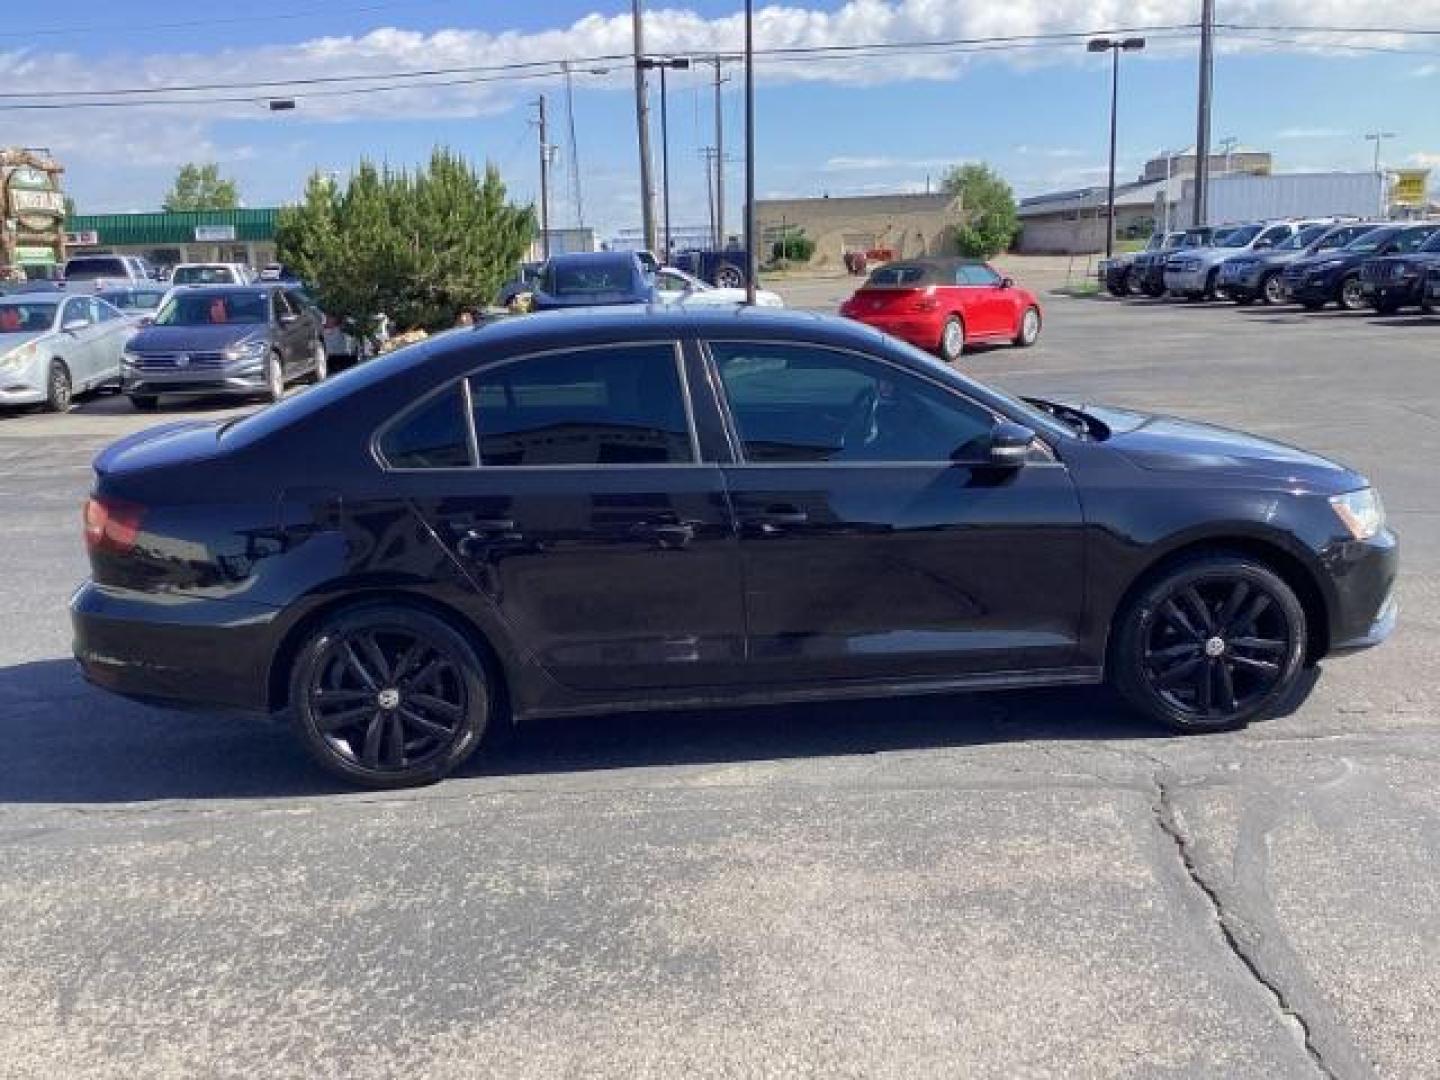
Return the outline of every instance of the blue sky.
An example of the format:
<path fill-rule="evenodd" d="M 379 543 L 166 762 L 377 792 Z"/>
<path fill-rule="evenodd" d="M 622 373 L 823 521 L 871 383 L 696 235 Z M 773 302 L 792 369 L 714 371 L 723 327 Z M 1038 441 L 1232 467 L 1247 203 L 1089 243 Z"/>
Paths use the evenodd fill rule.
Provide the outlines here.
<path fill-rule="evenodd" d="M 253 0 L 244 6 L 176 5 L 172 0 L 70 0 L 7 10 L 0 32 L 0 84 L 12 93 L 326 76 L 603 55 L 628 50 L 628 0 L 553 0 L 525 5 L 474 0 Z M 1017 52 L 920 56 L 900 51 L 878 58 L 762 67 L 758 95 L 758 190 L 762 196 L 914 190 L 962 159 L 992 162 L 1023 195 L 1103 180 L 1108 98 L 1108 62 L 1068 44 Z M 562 85 L 550 78 L 345 97 L 298 97 L 294 113 L 270 113 L 257 101 L 103 110 L 6 110 L 0 101 L 1 141 L 52 146 L 69 168 L 68 184 L 83 211 L 146 209 L 156 207 L 179 163 L 213 159 L 238 180 L 247 205 L 265 205 L 294 199 L 311 169 L 346 172 L 362 155 L 408 165 L 442 142 L 498 164 L 517 200 L 534 198 L 538 173 L 529 101 L 547 92 L 559 152 L 553 221 L 570 224 Z M 1391 165 L 1440 165 L 1440 37 L 1256 34 L 1224 35 L 1216 71 L 1215 135 L 1274 151 L 1280 170 L 1368 168 L 1373 150 L 1362 135 L 1378 128 L 1397 133 L 1383 151 Z M 824 45 L 1039 33 L 1193 22 L 1199 0 L 1013 0 L 963 4 L 950 0 L 791 0 L 784 10 L 761 7 L 759 45 Z M 576 76 L 575 124 L 587 219 L 603 232 L 639 223 L 633 96 L 623 61 L 608 73 Z M 1122 178 L 1160 149 L 1192 143 L 1196 73 L 1193 36 L 1154 34 L 1146 53 L 1123 61 L 1120 153 Z M 1221 22 L 1440 28 L 1440 0 L 1373 0 L 1361 10 L 1339 0 L 1218 0 Z M 676 222 L 705 222 L 705 179 L 697 151 L 713 140 L 709 76 L 704 69 L 671 78 L 670 133 Z M 650 1 L 647 6 L 652 49 L 685 52 L 737 47 L 739 0 Z M 725 96 L 728 150 L 740 150 L 739 66 Z M 742 169 L 737 155 L 729 171 L 730 221 L 737 221 Z M 1375 52 L 1334 49 L 1359 42 Z"/>

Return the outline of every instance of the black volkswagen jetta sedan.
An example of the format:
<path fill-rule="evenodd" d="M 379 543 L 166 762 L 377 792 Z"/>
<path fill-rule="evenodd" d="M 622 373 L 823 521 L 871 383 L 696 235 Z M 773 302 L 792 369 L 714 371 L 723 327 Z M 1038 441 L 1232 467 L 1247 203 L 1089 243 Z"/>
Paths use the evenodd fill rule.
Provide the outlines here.
<path fill-rule="evenodd" d="M 301 740 L 322 764 L 357 784 L 386 787 L 436 781 L 468 757 L 488 730 L 544 715 L 1112 681 L 1140 712 L 1184 732 L 1230 729 L 1292 706 L 1303 691 L 1302 667 L 1383 640 L 1395 623 L 1396 542 L 1364 477 L 1304 451 L 1215 427 L 1117 409 L 1014 399 L 971 380 L 915 349 L 851 321 L 761 308 L 688 313 L 614 309 L 541 315 L 440 335 L 236 421 L 173 423 L 125 438 L 101 453 L 83 522 L 94 576 L 72 598 L 76 656 L 91 681 L 125 696 L 290 712 Z"/>

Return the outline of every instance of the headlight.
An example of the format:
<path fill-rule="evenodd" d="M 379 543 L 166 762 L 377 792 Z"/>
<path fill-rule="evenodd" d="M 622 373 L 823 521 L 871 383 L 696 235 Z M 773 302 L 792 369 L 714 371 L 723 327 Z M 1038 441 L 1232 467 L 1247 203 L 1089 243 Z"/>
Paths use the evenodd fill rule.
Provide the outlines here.
<path fill-rule="evenodd" d="M 267 344 L 262 340 L 252 340 L 227 347 L 223 352 L 225 359 L 231 362 L 249 359 L 257 359 L 263 356 L 267 350 Z"/>
<path fill-rule="evenodd" d="M 18 347 L 6 354 L 0 355 L 0 369 L 13 371 L 17 370 L 28 362 L 35 355 L 35 347 L 33 343 L 28 343 Z"/>
<path fill-rule="evenodd" d="M 1385 519 L 1383 504 L 1374 488 L 1365 488 L 1360 490 L 1329 497 L 1329 501 L 1335 512 L 1355 540 L 1367 540 L 1373 537 L 1383 528 Z"/>
<path fill-rule="evenodd" d="M 122 353 L 121 362 L 122 367 L 136 367 L 139 363 L 139 358 L 136 354 L 132 353 L 127 350 Z"/>

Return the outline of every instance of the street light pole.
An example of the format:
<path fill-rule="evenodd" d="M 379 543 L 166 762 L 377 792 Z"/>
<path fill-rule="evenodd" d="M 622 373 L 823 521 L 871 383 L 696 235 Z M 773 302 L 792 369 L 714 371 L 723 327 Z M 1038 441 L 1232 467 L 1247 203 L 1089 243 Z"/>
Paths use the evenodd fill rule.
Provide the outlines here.
<path fill-rule="evenodd" d="M 546 101 L 545 95 L 541 94 L 538 98 L 538 128 L 540 159 L 539 163 L 541 228 L 541 248 L 542 258 L 548 260 L 550 253 L 549 218 L 549 164 L 550 148 L 548 144 Z"/>
<path fill-rule="evenodd" d="M 1206 224 L 1208 213 L 1208 199 L 1213 61 L 1214 0 L 1203 0 L 1202 5 L 1199 65 L 1199 85 L 1197 103 L 1197 132 L 1195 148 L 1195 191 L 1192 214 L 1192 227 L 1199 228 Z"/>
<path fill-rule="evenodd" d="M 745 106 L 746 128 L 746 164 L 745 179 L 746 189 L 745 212 L 746 284 L 746 304 L 753 306 L 756 301 L 756 282 L 757 257 L 756 246 L 755 169 L 754 76 L 753 15 L 753 0 L 746 0 L 745 11 Z"/>
<path fill-rule="evenodd" d="M 713 57 L 714 71 L 715 152 L 714 179 L 714 204 L 716 208 L 714 216 L 714 246 L 717 251 L 725 247 L 724 208 L 724 122 L 723 124 L 721 58 L 718 53 Z"/>
<path fill-rule="evenodd" d="M 637 62 L 641 70 L 659 69 L 661 82 L 662 179 L 662 197 L 664 224 L 664 246 L 661 262 L 669 261 L 672 249 L 670 203 L 670 163 L 668 145 L 668 99 L 666 75 L 669 69 L 686 70 L 690 67 L 690 59 L 682 57 L 663 59 L 644 57 Z"/>
<path fill-rule="evenodd" d="M 1374 172 L 1377 177 L 1381 177 L 1380 190 L 1380 217 L 1385 217 L 1387 213 L 1385 186 L 1381 169 L 1381 149 L 1383 140 L 1397 137 L 1395 132 L 1381 131 L 1365 133 L 1364 139 L 1375 142 L 1374 165 Z"/>
<path fill-rule="evenodd" d="M 644 51 L 642 0 L 632 0 L 635 71 L 636 117 L 639 149 L 643 245 L 652 252 L 656 245 L 651 167 L 648 106 L 645 67 L 643 63 Z"/>
<path fill-rule="evenodd" d="M 1122 51 L 1137 51 L 1145 47 L 1145 38 L 1114 39 L 1096 38 L 1087 42 L 1087 51 L 1094 53 L 1110 52 L 1112 59 L 1112 90 L 1110 108 L 1109 153 L 1107 206 L 1108 215 L 1106 232 L 1105 251 L 1107 260 L 1113 255 L 1115 232 L 1115 184 L 1117 137 L 1118 85 L 1118 68 L 1119 56 Z"/>

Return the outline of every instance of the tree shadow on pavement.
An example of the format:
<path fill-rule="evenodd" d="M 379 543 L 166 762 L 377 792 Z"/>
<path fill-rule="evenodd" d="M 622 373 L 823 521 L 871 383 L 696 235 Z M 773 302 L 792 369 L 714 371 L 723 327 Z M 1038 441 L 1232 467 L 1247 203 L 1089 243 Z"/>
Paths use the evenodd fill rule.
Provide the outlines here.
<path fill-rule="evenodd" d="M 1128 740 L 1166 737 L 1164 732 L 1129 713 L 1105 688 L 1087 687 L 1061 690 L 1018 691 L 679 712 L 657 712 L 532 721 L 461 769 L 459 776 L 500 776 L 853 755 L 1051 739 Z M 312 764 L 284 722 L 249 715 L 166 710 L 127 701 L 88 686 L 69 659 L 33 662 L 0 669 L 0 804 L 82 804 L 181 799 L 287 798 L 353 791 Z"/>

